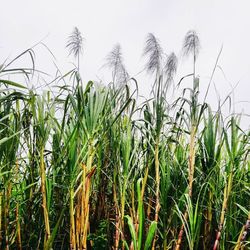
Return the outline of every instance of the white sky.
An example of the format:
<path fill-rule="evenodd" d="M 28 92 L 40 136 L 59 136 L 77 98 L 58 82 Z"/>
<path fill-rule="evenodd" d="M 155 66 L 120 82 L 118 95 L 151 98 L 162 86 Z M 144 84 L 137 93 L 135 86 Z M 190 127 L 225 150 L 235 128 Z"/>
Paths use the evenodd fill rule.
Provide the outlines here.
<path fill-rule="evenodd" d="M 2 63 L 7 57 L 11 58 L 46 37 L 44 41 L 57 58 L 56 64 L 64 71 L 71 68 L 72 57 L 67 59 L 68 52 L 65 48 L 66 41 L 74 26 L 78 27 L 85 39 L 83 55 L 81 59 L 81 69 L 84 81 L 99 79 L 108 82 L 112 79 L 101 67 L 105 62 L 105 57 L 117 42 L 121 44 L 126 66 L 130 75 L 135 75 L 144 68 L 145 60 L 141 57 L 147 32 L 152 32 L 159 38 L 166 53 L 174 52 L 180 56 L 179 76 L 190 73 L 192 68 L 190 62 L 186 59 L 181 58 L 181 49 L 184 36 L 188 30 L 194 29 L 198 32 L 201 42 L 202 48 L 198 59 L 197 72 L 200 76 L 200 84 L 206 88 L 218 53 L 223 43 L 223 50 L 219 63 L 224 72 L 226 79 L 220 70 L 216 72 L 214 80 L 222 99 L 231 91 L 230 84 L 234 86 L 238 81 L 239 84 L 235 91 L 235 107 L 237 112 L 243 111 L 250 114 L 250 59 L 250 0 L 233 0 L 153 0 L 73 0 L 69 1 L 63 0 L 8 0 L 1 3 L 0 28 L 0 59 Z M 41 47 L 36 49 L 36 63 L 38 68 L 50 72 L 55 72 L 52 57 Z M 141 94 L 146 95 L 151 86 L 151 82 L 141 73 L 137 78 L 141 89 Z M 211 90 L 209 97 L 210 102 L 217 102 L 215 91 Z M 237 103 L 244 100 L 244 103 Z"/>

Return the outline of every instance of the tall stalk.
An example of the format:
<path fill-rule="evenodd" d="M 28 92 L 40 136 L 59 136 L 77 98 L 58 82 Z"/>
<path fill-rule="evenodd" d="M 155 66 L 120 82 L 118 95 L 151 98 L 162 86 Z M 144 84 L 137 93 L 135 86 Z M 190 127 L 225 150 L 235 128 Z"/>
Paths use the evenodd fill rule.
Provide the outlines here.
<path fill-rule="evenodd" d="M 44 157 L 43 159 L 44 154 L 44 150 L 45 149 L 41 148 L 40 153 L 40 167 L 41 185 L 42 203 L 43 212 L 45 227 L 45 233 L 44 242 L 44 246 L 46 246 L 48 241 L 50 240 L 50 226 L 48 208 L 47 204 L 46 185 L 46 171 L 44 161 Z"/>
<path fill-rule="evenodd" d="M 151 128 L 151 135 L 154 145 L 154 157 L 155 179 L 155 210 L 154 221 L 158 224 L 160 207 L 161 207 L 160 202 L 160 162 L 159 158 L 161 137 L 165 121 L 168 115 L 167 112 L 169 107 L 165 98 L 167 93 L 168 88 L 168 84 L 172 81 L 173 76 L 176 71 L 177 64 L 176 60 L 177 60 L 173 53 L 168 58 L 164 68 L 163 55 L 163 51 L 160 45 L 159 41 L 154 35 L 150 33 L 147 37 L 146 44 L 144 51 L 144 56 L 148 56 L 148 61 L 146 65 L 146 70 L 150 73 L 155 75 L 155 80 L 153 85 L 152 92 L 154 97 L 152 110 L 152 114 L 147 113 L 151 115 L 154 128 Z M 152 249 L 155 249 L 156 241 L 156 233 L 153 242 Z M 164 79 L 166 73 L 167 80 Z"/>
<path fill-rule="evenodd" d="M 188 171 L 188 194 L 191 200 L 192 199 L 193 187 L 194 176 L 195 170 L 196 140 L 196 135 L 199 123 L 199 119 L 201 115 L 198 113 L 203 111 L 202 108 L 199 112 L 198 105 L 199 79 L 196 78 L 195 71 L 196 61 L 199 50 L 200 44 L 199 39 L 195 31 L 190 30 L 186 35 L 184 40 L 183 49 L 184 55 L 192 54 L 193 58 L 193 88 L 191 91 L 190 117 L 190 126 L 189 131 L 190 135 L 189 140 L 189 148 Z M 184 231 L 184 225 L 183 223 L 179 232 L 175 250 L 179 250 L 181 245 L 182 240 Z M 184 214 L 184 219 L 187 220 L 188 218 L 188 213 L 187 208 Z"/>
<path fill-rule="evenodd" d="M 228 126 L 230 130 L 230 137 L 225 129 L 223 134 L 224 134 L 226 149 L 227 154 L 229 158 L 225 171 L 226 176 L 225 177 L 225 183 L 223 195 L 223 201 L 221 209 L 220 218 L 217 232 L 215 241 L 213 246 L 213 250 L 215 250 L 219 248 L 220 241 L 225 225 L 226 212 L 227 212 L 229 200 L 231 195 L 231 191 L 233 187 L 234 183 L 234 179 L 241 162 L 246 151 L 246 147 L 247 137 L 239 134 L 239 128 L 237 125 L 237 119 L 233 116 L 230 120 Z"/>
<path fill-rule="evenodd" d="M 243 248 L 244 250 L 244 243 L 249 233 L 250 227 L 250 211 L 248 214 L 248 218 L 244 226 L 243 226 L 238 238 L 236 245 L 234 249 L 235 250 L 239 250 Z"/>

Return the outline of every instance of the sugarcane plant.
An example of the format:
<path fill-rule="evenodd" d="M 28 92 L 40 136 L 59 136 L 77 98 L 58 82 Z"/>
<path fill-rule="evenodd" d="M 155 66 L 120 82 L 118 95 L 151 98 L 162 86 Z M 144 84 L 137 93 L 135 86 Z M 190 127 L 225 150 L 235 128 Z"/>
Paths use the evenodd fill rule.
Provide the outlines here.
<path fill-rule="evenodd" d="M 127 72 L 123 58 L 121 46 L 117 43 L 106 58 L 105 69 L 111 70 L 111 81 L 107 84 L 92 81 L 86 82 L 82 80 L 80 72 L 81 56 L 83 49 L 83 38 L 79 29 L 75 28 L 66 45 L 70 55 L 74 56 L 77 62 L 73 69 L 62 74 L 58 67 L 55 78 L 37 69 L 35 63 L 35 47 L 30 48 L 13 59 L 5 61 L 0 67 L 0 249 L 95 249 L 127 249 L 131 250 L 148 249 L 218 249 L 249 249 L 250 194 L 249 131 L 241 128 L 240 115 L 233 113 L 225 117 L 223 106 L 228 105 L 231 112 L 230 94 L 223 102 L 219 101 L 216 111 L 208 104 L 207 99 L 220 53 L 203 99 L 201 93 L 205 82 L 197 73 L 197 67 L 200 42 L 197 33 L 192 30 L 186 34 L 182 50 L 184 56 L 191 56 L 192 72 L 176 80 L 178 59 L 174 52 L 165 54 L 158 38 L 151 33 L 147 35 L 143 56 L 148 60 L 142 73 L 147 73 L 152 84 L 146 87 L 152 89 L 149 98 L 139 99 L 139 82 Z M 31 60 L 31 66 L 18 68 L 12 65 L 27 54 Z M 34 86 L 36 81 L 43 87 Z"/>

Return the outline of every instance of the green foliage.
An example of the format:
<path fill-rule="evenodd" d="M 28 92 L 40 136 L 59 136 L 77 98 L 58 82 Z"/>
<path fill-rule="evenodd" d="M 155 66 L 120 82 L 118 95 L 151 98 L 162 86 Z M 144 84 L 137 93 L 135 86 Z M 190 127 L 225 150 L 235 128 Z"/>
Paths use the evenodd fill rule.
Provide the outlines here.
<path fill-rule="evenodd" d="M 152 96 L 142 104 L 136 99 L 138 88 L 136 80 L 128 78 L 120 53 L 120 47 L 116 47 L 116 54 L 112 56 L 113 83 L 106 85 L 98 85 L 93 82 L 83 83 L 79 74 L 79 57 L 82 47 L 82 39 L 78 30 L 74 31 L 67 46 L 78 59 L 78 67 L 55 79 L 57 86 L 50 86 L 49 90 L 31 89 L 12 75 L 18 75 L 30 83 L 42 73 L 34 68 L 34 50 L 28 49 L 9 62 L 4 63 L 0 68 L 0 249 L 82 249 L 86 239 L 88 249 L 174 249 L 180 240 L 181 249 L 229 249 L 247 246 L 249 235 L 248 225 L 250 206 L 250 167 L 249 158 L 250 132 L 242 130 L 240 126 L 240 117 L 233 114 L 227 117 L 222 114 L 220 108 L 216 111 L 212 110 L 208 103 L 200 102 L 200 80 L 195 74 L 195 67 L 200 43 L 194 30 L 188 33 L 184 42 L 184 55 L 193 55 L 193 73 L 183 77 L 176 86 L 174 76 L 177 65 L 177 57 L 172 53 L 166 57 L 157 38 L 151 33 L 147 39 L 144 54 L 150 60 L 146 65 L 147 71 L 153 75 Z M 182 80 L 189 80 L 188 76 L 193 76 L 190 87 L 183 90 L 181 96 L 175 100 L 170 99 L 169 86 L 181 88 Z M 24 55 L 29 55 L 33 67 L 12 68 L 12 64 Z M 120 59 L 119 68 L 114 60 Z"/>
<path fill-rule="evenodd" d="M 90 233 L 88 236 L 88 240 L 92 241 L 93 243 L 92 249 L 94 250 L 103 249 L 109 249 L 108 240 L 107 232 L 108 222 L 106 221 L 100 221 L 100 222 L 97 228 L 95 233 Z"/>

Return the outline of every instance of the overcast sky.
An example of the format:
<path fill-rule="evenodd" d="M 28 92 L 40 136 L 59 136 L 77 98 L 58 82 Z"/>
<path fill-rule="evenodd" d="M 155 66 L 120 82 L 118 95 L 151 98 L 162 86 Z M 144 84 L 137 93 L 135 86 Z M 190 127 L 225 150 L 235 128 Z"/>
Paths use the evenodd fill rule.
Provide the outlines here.
<path fill-rule="evenodd" d="M 237 112 L 250 113 L 250 58 L 250 1 L 210 0 L 101 0 L 73 0 L 69 1 L 63 0 L 9 0 L 1 3 L 0 28 L 0 49 L 2 62 L 8 57 L 13 57 L 23 50 L 33 45 L 42 39 L 51 50 L 57 59 L 56 64 L 63 70 L 70 69 L 73 58 L 67 56 L 66 44 L 67 38 L 72 31 L 74 26 L 78 27 L 85 39 L 84 44 L 84 52 L 81 59 L 81 70 L 84 81 L 101 79 L 108 82 L 112 79 L 101 67 L 105 62 L 105 57 L 116 43 L 120 42 L 127 69 L 132 77 L 143 69 L 145 61 L 141 56 L 147 33 L 152 32 L 159 38 L 166 53 L 175 52 L 179 57 L 180 63 L 177 77 L 189 73 L 192 68 L 189 61 L 181 57 L 181 48 L 185 34 L 189 29 L 194 29 L 198 32 L 202 46 L 197 64 L 197 73 L 200 77 L 200 82 L 202 86 L 206 87 L 221 46 L 223 45 L 223 50 L 219 61 L 219 65 L 223 71 L 217 69 L 214 80 L 222 100 L 231 90 L 232 86 L 238 85 L 235 91 L 235 107 Z M 36 48 L 36 60 L 38 68 L 53 72 L 54 67 L 52 58 L 44 48 Z M 151 84 L 143 73 L 137 76 L 142 94 L 148 92 Z M 217 98 L 214 90 L 210 91 L 209 98 L 210 102 L 216 102 Z"/>

